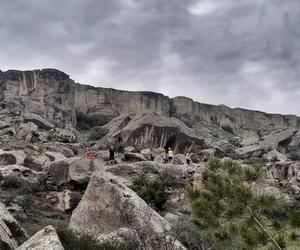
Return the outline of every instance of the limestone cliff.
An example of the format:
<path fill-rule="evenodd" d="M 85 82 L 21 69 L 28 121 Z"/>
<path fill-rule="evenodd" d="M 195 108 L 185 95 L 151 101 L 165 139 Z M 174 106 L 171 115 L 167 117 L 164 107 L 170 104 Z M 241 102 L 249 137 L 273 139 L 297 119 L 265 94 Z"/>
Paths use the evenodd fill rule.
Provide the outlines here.
<path fill-rule="evenodd" d="M 60 71 L 53 69 L 41 69 L 43 70 L 24 71 L 10 70 L 4 72 L 0 71 L 0 99 L 3 105 L 11 100 L 18 100 L 20 105 L 26 110 L 40 115 L 48 119 L 59 126 L 65 126 L 70 123 L 74 124 L 76 121 L 75 112 L 79 111 L 92 114 L 100 114 L 114 117 L 126 113 L 148 113 L 152 112 L 165 116 L 175 116 L 184 121 L 195 122 L 204 122 L 216 125 L 243 137 L 243 134 L 258 136 L 256 134 L 287 127 L 300 128 L 300 118 L 293 115 L 268 114 L 263 112 L 247 110 L 238 108 L 232 109 L 223 105 L 211 105 L 195 102 L 191 99 L 184 97 L 180 97 L 170 98 L 161 94 L 150 92 L 138 92 L 124 91 L 107 88 L 93 87 L 76 83 L 66 74 Z"/>

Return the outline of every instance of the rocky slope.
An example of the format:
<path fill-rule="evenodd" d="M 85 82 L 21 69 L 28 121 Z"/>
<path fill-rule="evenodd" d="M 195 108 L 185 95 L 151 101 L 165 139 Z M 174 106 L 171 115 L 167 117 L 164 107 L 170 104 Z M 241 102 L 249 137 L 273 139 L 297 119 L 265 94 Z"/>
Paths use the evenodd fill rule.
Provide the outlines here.
<path fill-rule="evenodd" d="M 235 158 L 242 163 L 261 163 L 267 172 L 266 181 L 259 189 L 260 193 L 270 193 L 279 198 L 284 197 L 300 199 L 300 118 L 292 115 L 267 114 L 262 112 L 239 109 L 231 109 L 222 105 L 217 106 L 198 103 L 185 97 L 170 98 L 160 94 L 149 92 L 133 92 L 87 86 L 76 83 L 65 73 L 52 69 L 29 71 L 0 71 L 0 202 L 0 223 L 0 245 L 10 250 L 20 245 L 19 249 L 30 249 L 30 247 L 49 246 L 63 249 L 55 230 L 49 223 L 57 227 L 68 227 L 77 232 L 92 234 L 100 244 L 115 242 L 122 244 L 131 241 L 148 249 L 186 249 L 174 236 L 174 226 L 180 218 L 188 215 L 192 212 L 184 193 L 184 187 L 189 184 L 201 185 L 202 175 L 207 165 L 207 160 L 210 156 Z M 139 175 L 144 175 L 151 179 L 161 179 L 170 181 L 173 185 L 163 213 L 157 213 L 130 189 L 133 182 Z M 174 161 L 167 165 L 165 161 L 165 150 L 170 147 L 175 151 Z M 116 150 L 116 158 L 114 163 L 109 161 L 108 146 L 113 146 Z M 86 156 L 87 149 L 95 152 L 95 158 L 91 163 Z M 191 165 L 186 165 L 185 153 L 190 153 Z M 35 235 L 26 241 L 28 236 Z"/>

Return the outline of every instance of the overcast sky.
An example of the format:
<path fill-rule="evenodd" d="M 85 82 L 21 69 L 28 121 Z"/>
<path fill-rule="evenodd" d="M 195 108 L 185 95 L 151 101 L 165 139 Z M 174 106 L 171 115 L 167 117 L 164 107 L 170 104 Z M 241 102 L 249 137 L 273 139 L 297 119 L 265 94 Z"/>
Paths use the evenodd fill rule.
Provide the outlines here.
<path fill-rule="evenodd" d="M 132 90 L 146 90 L 160 92 L 171 97 L 183 95 L 204 103 L 225 104 L 231 107 L 241 107 L 279 113 L 290 113 L 300 115 L 300 0 L 62 0 L 0 0 L 0 69 L 23 69 L 57 68 L 67 73 L 77 82 L 90 85 Z"/>

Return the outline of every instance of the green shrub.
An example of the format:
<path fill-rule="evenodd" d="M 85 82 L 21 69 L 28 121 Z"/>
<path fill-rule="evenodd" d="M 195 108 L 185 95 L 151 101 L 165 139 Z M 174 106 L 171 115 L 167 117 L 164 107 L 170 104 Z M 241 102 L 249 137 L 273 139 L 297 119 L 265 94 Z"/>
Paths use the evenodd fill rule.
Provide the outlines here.
<path fill-rule="evenodd" d="M 102 244 L 98 242 L 95 238 L 87 234 L 78 234 L 71 230 L 66 228 L 62 228 L 64 229 L 58 229 L 57 232 L 61 242 L 66 250 L 129 250 L 129 248 L 125 245 L 121 245 L 115 246 L 112 244 L 107 244 L 109 243 Z"/>
<path fill-rule="evenodd" d="M 170 186 L 169 184 L 160 179 L 152 180 L 146 177 L 146 175 L 141 175 L 133 181 L 133 183 L 130 188 L 136 192 L 144 201 L 154 209 L 157 211 L 162 211 L 170 195 L 169 191 L 168 190 Z"/>

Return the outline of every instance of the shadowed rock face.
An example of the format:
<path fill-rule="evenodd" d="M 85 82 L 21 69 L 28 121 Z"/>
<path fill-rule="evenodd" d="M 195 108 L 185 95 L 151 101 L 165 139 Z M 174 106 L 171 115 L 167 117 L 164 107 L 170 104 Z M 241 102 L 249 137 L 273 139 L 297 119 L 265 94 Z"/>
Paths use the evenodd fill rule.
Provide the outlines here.
<path fill-rule="evenodd" d="M 176 97 L 171 99 L 161 94 L 149 92 L 134 92 L 103 88 L 98 88 L 90 86 L 77 84 L 66 74 L 60 71 L 53 69 L 41 69 L 43 70 L 24 71 L 10 70 L 4 72 L 0 71 L 0 100 L 6 100 L 6 104 L 11 99 L 17 100 L 21 108 L 41 116 L 61 127 L 76 123 L 75 111 L 85 112 L 91 114 L 99 114 L 114 117 L 127 113 L 155 113 L 165 116 L 175 116 L 186 122 L 195 122 L 204 121 L 218 126 L 241 137 L 258 136 L 266 131 L 273 131 L 287 127 L 300 128 L 300 118 L 292 115 L 266 114 L 262 112 L 246 110 L 237 108 L 232 109 L 223 105 L 211 105 L 195 102 L 191 99 L 184 97 Z"/>

